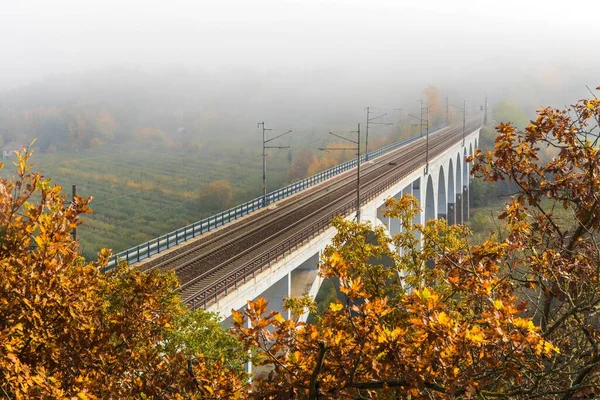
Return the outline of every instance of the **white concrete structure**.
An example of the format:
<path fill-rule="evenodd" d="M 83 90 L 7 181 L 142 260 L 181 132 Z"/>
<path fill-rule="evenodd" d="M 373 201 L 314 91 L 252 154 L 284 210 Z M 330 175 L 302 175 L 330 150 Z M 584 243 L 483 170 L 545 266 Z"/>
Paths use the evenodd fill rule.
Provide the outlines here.
<path fill-rule="evenodd" d="M 446 151 L 430 160 L 428 166 L 422 165 L 409 173 L 400 181 L 372 200 L 361 206 L 362 221 L 369 221 L 373 226 L 384 225 L 392 236 L 400 231 L 400 221 L 383 217 L 383 204 L 388 197 L 400 197 L 405 194 L 409 193 L 418 198 L 422 206 L 422 212 L 414 221 L 422 224 L 433 218 L 446 218 L 450 224 L 467 221 L 469 213 L 469 172 L 471 167 L 465 160 L 467 155 L 472 155 L 478 145 L 480 128 L 466 136 L 464 146 L 462 141 L 450 147 Z M 329 228 L 293 253 L 284 257 L 226 296 L 209 306 L 207 310 L 219 312 L 223 317 L 228 317 L 232 309 L 242 309 L 248 300 L 264 296 L 269 302 L 269 309 L 279 311 L 285 316 L 291 317 L 282 311 L 283 300 L 284 296 L 299 296 L 305 294 L 316 296 L 322 280 L 318 275 L 317 266 L 320 255 L 335 234 L 335 229 Z M 354 218 L 354 213 L 349 218 Z"/>

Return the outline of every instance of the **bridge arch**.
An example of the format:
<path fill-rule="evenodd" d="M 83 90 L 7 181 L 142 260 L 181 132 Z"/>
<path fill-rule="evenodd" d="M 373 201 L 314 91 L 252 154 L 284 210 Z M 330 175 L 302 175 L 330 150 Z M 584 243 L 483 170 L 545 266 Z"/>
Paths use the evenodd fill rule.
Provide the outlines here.
<path fill-rule="evenodd" d="M 428 176 L 426 191 L 425 202 L 425 223 L 430 220 L 436 218 L 436 212 L 435 204 L 434 191 L 432 179 L 431 175 Z"/>
<path fill-rule="evenodd" d="M 446 187 L 446 183 L 443 165 L 441 164 L 438 177 L 437 204 L 437 218 L 442 218 L 447 219 L 447 204 Z"/>

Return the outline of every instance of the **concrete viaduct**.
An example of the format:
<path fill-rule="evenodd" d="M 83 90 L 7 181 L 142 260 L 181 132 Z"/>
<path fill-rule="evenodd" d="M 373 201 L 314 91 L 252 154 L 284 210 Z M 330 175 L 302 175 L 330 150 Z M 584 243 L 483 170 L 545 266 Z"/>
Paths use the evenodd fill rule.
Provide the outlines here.
<path fill-rule="evenodd" d="M 340 214 L 352 219 L 356 210 L 356 169 L 349 165 L 319 181 L 306 178 L 306 189 L 298 186 L 301 182 L 282 189 L 285 194 L 280 201 L 273 197 L 267 206 L 256 206 L 258 210 L 236 208 L 233 216 L 223 213 L 219 224 L 212 229 L 202 221 L 127 251 L 117 257 L 114 262 L 125 260 L 137 262 L 142 269 L 174 269 L 180 278 L 182 299 L 192 308 L 200 307 L 220 313 L 227 323 L 232 309 L 242 309 L 248 301 L 262 296 L 269 300 L 269 308 L 285 313 L 282 308 L 284 296 L 316 295 L 321 285 L 317 267 L 320 255 L 336 232 L 329 224 L 333 217 Z M 470 165 L 465 160 L 478 146 L 481 123 L 477 120 L 439 129 L 429 134 L 429 139 L 422 135 L 369 155 L 369 162 L 361 165 L 361 221 L 368 221 L 374 226 L 383 225 L 391 236 L 399 232 L 401 221 L 383 217 L 383 205 L 386 199 L 409 193 L 420 199 L 422 211 L 417 222 L 422 223 L 434 218 L 445 218 L 450 224 L 463 223 L 469 216 Z M 427 142 L 429 159 L 425 157 Z"/>

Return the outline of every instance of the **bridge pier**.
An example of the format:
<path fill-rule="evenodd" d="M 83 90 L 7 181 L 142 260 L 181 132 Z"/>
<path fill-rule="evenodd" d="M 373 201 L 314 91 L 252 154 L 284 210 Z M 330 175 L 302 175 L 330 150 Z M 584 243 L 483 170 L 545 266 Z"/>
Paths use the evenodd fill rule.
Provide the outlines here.
<path fill-rule="evenodd" d="M 456 201 L 455 206 L 456 218 L 455 223 L 458 224 L 462 224 L 463 222 L 463 216 L 462 210 L 463 212 L 462 195 L 460 194 L 456 194 Z"/>
<path fill-rule="evenodd" d="M 455 204 L 451 202 L 448 204 L 447 225 L 454 225 L 456 217 L 455 216 Z"/>
<path fill-rule="evenodd" d="M 392 237 L 397 234 L 401 232 L 402 228 L 402 222 L 400 218 L 392 218 L 390 224 L 390 234 Z M 395 199 L 399 199 L 406 194 L 410 193 L 412 189 L 411 188 L 412 184 L 406 187 L 400 192 L 394 196 Z"/>
<path fill-rule="evenodd" d="M 401 196 L 407 195 L 413 193 L 413 183 L 411 182 L 410 184 L 403 188 L 401 192 Z M 403 232 L 402 222 L 399 218 L 398 221 L 399 228 L 398 232 L 401 233 Z M 398 246 L 397 251 L 402 255 L 404 250 L 400 246 L 399 248 Z"/>
<path fill-rule="evenodd" d="M 291 278 L 292 274 L 288 273 L 278 281 L 276 282 L 266 290 L 259 296 L 265 298 L 268 302 L 268 306 L 269 310 L 273 311 L 280 312 L 283 317 L 287 319 L 291 318 L 290 312 L 283 309 L 284 299 L 291 296 Z"/>
<path fill-rule="evenodd" d="M 392 229 L 393 219 L 384 216 L 384 214 L 386 210 L 385 205 L 381 205 L 381 206 L 377 208 L 376 217 L 388 230 L 393 236 Z"/>
<path fill-rule="evenodd" d="M 319 262 L 321 251 L 319 251 L 312 256 L 291 272 L 291 297 L 299 297 L 304 295 L 308 295 L 312 298 L 315 299 L 322 283 L 323 278 L 319 276 Z M 309 312 L 307 312 L 297 318 L 301 322 L 306 322 Z M 289 319 L 291 316 L 287 315 Z"/>
<path fill-rule="evenodd" d="M 424 203 L 421 192 L 421 179 L 420 177 L 411 183 L 412 189 L 412 195 L 417 198 L 422 209 L 421 212 L 416 215 L 413 219 L 413 223 L 418 224 L 424 224 L 424 218 L 425 208 L 423 207 Z M 416 237 L 419 242 L 419 249 L 421 248 L 421 244 L 422 238 L 420 232 L 416 232 Z"/>
<path fill-rule="evenodd" d="M 465 222 L 469 220 L 470 210 L 470 202 L 469 187 L 468 183 L 463 186 L 463 214 L 462 212 L 463 218 L 463 222 Z"/>

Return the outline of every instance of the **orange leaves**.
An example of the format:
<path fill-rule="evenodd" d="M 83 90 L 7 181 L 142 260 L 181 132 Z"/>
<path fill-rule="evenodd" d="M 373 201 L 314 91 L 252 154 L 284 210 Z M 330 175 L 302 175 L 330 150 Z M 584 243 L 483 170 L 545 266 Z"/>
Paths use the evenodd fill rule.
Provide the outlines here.
<path fill-rule="evenodd" d="M 243 322 L 244 320 L 243 313 L 237 310 L 232 310 L 232 318 L 236 327 L 242 327 Z"/>
<path fill-rule="evenodd" d="M 248 302 L 249 307 L 250 307 L 255 314 L 260 315 L 264 314 L 266 312 L 267 308 L 267 302 L 263 297 L 259 297 L 258 299 L 252 302 Z"/>
<path fill-rule="evenodd" d="M 189 398 L 199 398 L 208 393 L 214 398 L 229 398 L 246 385 L 241 362 L 230 365 L 221 357 L 206 358 L 201 355 L 217 350 L 208 348 L 193 352 L 198 342 L 191 332 L 218 334 L 219 324 L 213 321 L 211 329 L 202 329 L 210 324 L 204 319 L 187 325 L 182 322 L 187 312 L 174 292 L 178 282 L 174 273 L 145 273 L 122 264 L 106 275 L 99 272 L 110 257 L 111 252 L 103 248 L 96 263 L 85 263 L 69 233 L 79 222 L 78 215 L 89 210 L 90 199 L 77 197 L 72 204 L 66 201 L 60 187 L 50 185 L 50 181 L 30 172 L 29 153 L 19 154 L 19 176 L 16 181 L 0 180 L 0 228 L 4 240 L 0 241 L 0 316 L 0 369 L 3 373 L 0 380 L 3 396 L 14 398 L 139 398 L 164 397 L 165 392 L 182 394 Z M 225 348 L 228 340 L 222 336 L 212 341 Z M 230 357 L 235 353 L 235 346 L 231 346 L 223 352 Z"/>
<path fill-rule="evenodd" d="M 487 384 L 476 379 L 485 369 L 495 369 L 495 375 L 515 377 L 519 375 L 512 366 L 503 369 L 502 360 L 509 356 L 528 366 L 528 357 L 535 354 L 540 338 L 537 332 L 518 328 L 523 321 L 512 322 L 519 310 L 514 305 L 513 287 L 500 276 L 502 258 L 506 256 L 511 248 L 508 244 L 489 241 L 470 247 L 465 244 L 464 231 L 434 223 L 419 228 L 426 238 L 421 252 L 405 247 L 415 245 L 412 229 L 404 233 L 405 256 L 388 253 L 389 243 L 375 231 L 376 241 L 367 242 L 365 238 L 372 234 L 369 225 L 358 225 L 339 220 L 334 223 L 338 233 L 324 255 L 322 266 L 325 276 L 338 278 L 343 299 L 329 303 L 326 311 L 318 317 L 316 325 L 296 324 L 290 321 L 282 323 L 277 313 L 268 313 L 260 306 L 250 303 L 245 312 L 251 322 L 251 328 L 241 327 L 239 314 L 235 313 L 236 332 L 241 339 L 260 348 L 260 364 L 275 370 L 276 374 L 256 379 L 257 393 L 288 393 L 279 391 L 292 386 L 306 395 L 316 375 L 321 393 L 335 393 L 339 396 L 353 396 L 353 386 L 367 382 L 379 382 L 384 389 L 390 376 L 403 381 L 402 390 L 419 396 L 425 385 L 433 382 L 449 396 L 461 387 L 471 387 L 476 392 Z M 392 214 L 403 219 L 416 208 L 412 198 L 407 198 L 387 201 Z M 400 272 L 393 265 L 385 268 L 377 262 L 384 255 L 388 256 L 402 268 L 402 280 L 397 279 Z M 425 268 L 425 263 L 432 256 L 436 261 L 434 269 Z M 411 292 L 401 285 L 405 282 L 413 287 Z M 444 248 L 442 257 L 435 253 Z M 441 231 L 445 234 L 441 237 L 434 236 Z"/>

